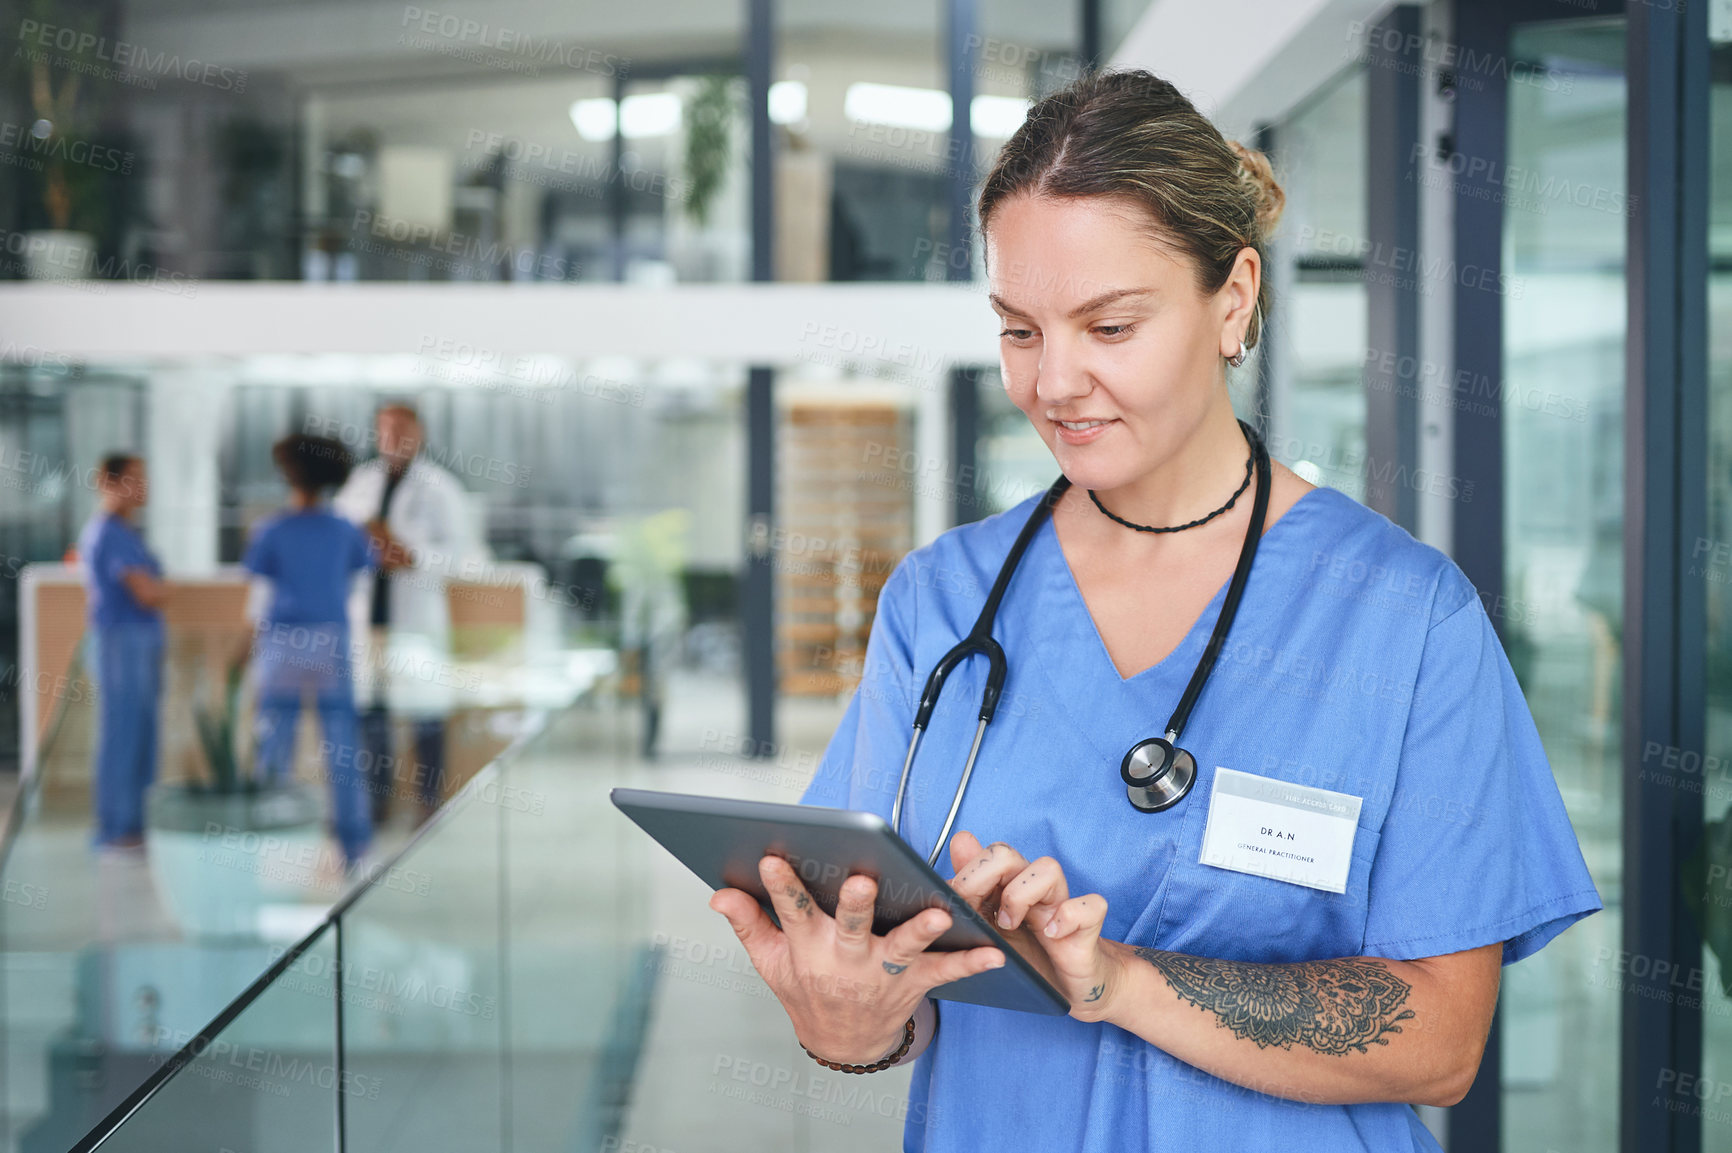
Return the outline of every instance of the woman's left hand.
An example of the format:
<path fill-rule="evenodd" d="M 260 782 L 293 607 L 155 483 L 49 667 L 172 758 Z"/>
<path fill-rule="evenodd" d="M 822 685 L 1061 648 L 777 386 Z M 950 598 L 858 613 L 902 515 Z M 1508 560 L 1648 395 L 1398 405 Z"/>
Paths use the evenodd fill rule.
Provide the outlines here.
<path fill-rule="evenodd" d="M 1038 942 L 1050 963 L 1054 985 L 1071 1003 L 1071 1017 L 1088 1022 L 1105 1020 L 1115 992 L 1122 984 L 1127 947 L 1099 936 L 1108 907 L 1105 898 L 1095 893 L 1071 898 L 1063 869 L 1052 857 L 1041 857 L 1030 864 L 1012 846 L 999 842 L 984 848 L 970 832 L 961 831 L 952 838 L 950 849 L 954 873 L 951 887 L 985 916 L 992 917 L 1002 934 L 1026 925 L 1028 938 Z"/>

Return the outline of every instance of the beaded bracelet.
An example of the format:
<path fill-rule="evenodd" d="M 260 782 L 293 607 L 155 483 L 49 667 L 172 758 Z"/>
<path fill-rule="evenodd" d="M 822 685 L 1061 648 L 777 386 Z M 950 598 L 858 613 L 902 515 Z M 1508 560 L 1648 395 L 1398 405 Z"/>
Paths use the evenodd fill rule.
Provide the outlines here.
<path fill-rule="evenodd" d="M 876 1062 L 865 1065 L 839 1063 L 830 1061 L 820 1057 L 813 1053 L 802 1044 L 803 1051 L 820 1065 L 833 1070 L 851 1074 L 873 1073 L 891 1067 L 905 1055 L 911 1047 L 916 1035 L 917 1029 L 915 1018 L 911 1016 L 904 1026 L 904 1037 L 900 1046 L 892 1053 Z"/>

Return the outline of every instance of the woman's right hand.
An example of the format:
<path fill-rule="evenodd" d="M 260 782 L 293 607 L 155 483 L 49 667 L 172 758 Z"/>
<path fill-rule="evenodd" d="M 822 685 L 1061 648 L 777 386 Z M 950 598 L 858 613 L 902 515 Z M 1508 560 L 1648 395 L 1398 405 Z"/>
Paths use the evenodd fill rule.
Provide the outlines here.
<path fill-rule="evenodd" d="M 778 928 L 754 897 L 739 889 L 725 888 L 714 893 L 709 906 L 727 918 L 754 966 L 787 1011 L 800 1044 L 821 1058 L 840 1063 L 871 1064 L 898 1048 L 906 1023 L 931 988 L 1004 965 L 1003 953 L 993 946 L 943 953 L 925 951 L 951 924 L 951 916 L 940 907 L 926 910 L 881 936 L 872 933 L 877 883 L 866 875 L 851 875 L 841 887 L 835 917 L 827 916 L 812 898 L 792 867 L 780 857 L 765 856 L 759 863 L 759 873 L 782 927 Z"/>

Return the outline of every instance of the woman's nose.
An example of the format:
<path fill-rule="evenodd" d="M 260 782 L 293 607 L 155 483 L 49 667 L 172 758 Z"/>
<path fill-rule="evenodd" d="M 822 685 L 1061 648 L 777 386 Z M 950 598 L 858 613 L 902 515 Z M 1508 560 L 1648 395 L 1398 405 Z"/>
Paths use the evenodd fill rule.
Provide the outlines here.
<path fill-rule="evenodd" d="M 1043 346 L 1036 382 L 1036 396 L 1049 406 L 1060 407 L 1092 390 L 1092 383 L 1082 360 L 1077 351 L 1065 341 L 1048 339 Z"/>

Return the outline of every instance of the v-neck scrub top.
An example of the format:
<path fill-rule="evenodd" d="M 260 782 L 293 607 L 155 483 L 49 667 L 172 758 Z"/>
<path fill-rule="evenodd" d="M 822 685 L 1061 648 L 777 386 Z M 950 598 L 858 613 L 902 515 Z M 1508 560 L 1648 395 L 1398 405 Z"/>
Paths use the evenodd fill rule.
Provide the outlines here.
<path fill-rule="evenodd" d="M 1219 616 L 1225 584 L 1171 655 L 1127 680 L 1114 668 L 1048 520 L 1031 542 L 1003 600 L 994 633 L 1007 655 L 1008 677 L 955 827 L 1062 864 L 1072 896 L 1098 892 L 1109 902 L 1103 937 L 1207 958 L 1276 963 L 1365 955 L 1410 961 L 1502 942 L 1505 965 L 1529 955 L 1600 905 L 1524 698 L 1476 590 L 1450 558 L 1347 496 L 1323 487 L 1308 492 L 1264 532 L 1230 635 L 1181 738 L 1199 765 L 1196 785 L 1172 810 L 1146 815 L 1128 804 L 1118 768 L 1134 743 L 1162 733 Z M 1268 1096 L 1211 1076 L 1118 1027 L 941 1001 L 936 1039 L 915 1064 L 904 1138 L 906 1150 L 1177 1151 L 1438 1150 L 1408 1104 L 1315 1105 Z M 868 811 L 889 819 L 919 694 L 931 669 L 969 630 L 1036 496 L 1004 513 L 948 532 L 901 561 L 881 592 L 860 684 L 802 802 Z M 1217 766 L 1363 797 L 1345 893 L 1338 894 L 1198 863 Z M 943 826 L 973 735 L 987 662 L 973 658 L 952 673 L 912 771 L 901 834 L 925 854 Z"/>

